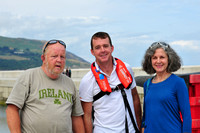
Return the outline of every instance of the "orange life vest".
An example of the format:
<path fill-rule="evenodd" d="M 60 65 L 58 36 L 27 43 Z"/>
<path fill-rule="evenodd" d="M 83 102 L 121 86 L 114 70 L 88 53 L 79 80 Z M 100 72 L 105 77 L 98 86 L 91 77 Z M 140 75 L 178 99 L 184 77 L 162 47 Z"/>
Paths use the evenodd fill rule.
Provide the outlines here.
<path fill-rule="evenodd" d="M 117 62 L 116 69 L 117 74 L 119 79 L 124 87 L 128 89 L 131 85 L 133 80 L 131 75 L 130 73 L 123 62 L 119 59 L 115 58 L 116 62 Z M 91 65 L 91 69 L 100 88 L 103 92 L 112 92 L 112 90 L 105 75 L 100 72 L 99 72 L 96 68 L 94 61 Z"/>
<path fill-rule="evenodd" d="M 129 113 L 129 114 L 134 127 L 136 131 L 136 133 L 139 133 L 139 131 L 136 125 L 131 109 L 129 104 L 127 98 L 126 94 L 123 88 L 124 88 L 128 89 L 131 85 L 133 80 L 131 75 L 129 71 L 127 69 L 124 63 L 120 60 L 116 58 L 115 59 L 117 63 L 116 70 L 119 79 L 121 83 L 122 84 L 117 85 L 120 90 L 121 88 L 121 91 L 123 98 L 126 110 L 127 108 Z M 95 63 L 92 63 L 91 65 L 91 69 L 101 90 L 98 94 L 93 97 L 93 102 L 97 100 L 106 94 L 110 95 L 109 94 L 113 91 L 112 90 L 105 75 L 104 76 L 101 72 L 97 71 L 96 66 L 95 68 Z M 129 132 L 128 126 L 126 123 L 125 126 L 126 132 Z M 93 119 L 94 117 L 94 109 L 93 111 Z M 127 118 L 125 114 L 125 118 L 127 122 Z M 121 85 L 122 87 L 122 88 L 120 87 Z"/>

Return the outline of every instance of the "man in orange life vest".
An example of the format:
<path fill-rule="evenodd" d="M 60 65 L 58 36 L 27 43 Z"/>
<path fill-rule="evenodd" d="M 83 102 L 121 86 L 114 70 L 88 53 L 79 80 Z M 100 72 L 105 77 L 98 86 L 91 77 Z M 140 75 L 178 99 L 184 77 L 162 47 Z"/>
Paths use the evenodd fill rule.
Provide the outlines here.
<path fill-rule="evenodd" d="M 85 75 L 81 81 L 79 90 L 80 96 L 81 101 L 84 112 L 84 121 L 85 129 L 87 133 L 120 133 L 139 132 L 141 124 L 141 107 L 139 97 L 136 88 L 136 84 L 134 78 L 133 72 L 130 66 L 126 63 L 124 63 L 120 60 L 116 58 L 113 58 L 112 54 L 114 47 L 112 44 L 111 39 L 108 33 L 102 32 L 97 32 L 92 36 L 91 41 L 91 52 L 94 57 L 95 55 L 95 62 L 91 66 L 91 70 Z M 94 120 L 92 119 L 93 109 L 94 111 Z"/>

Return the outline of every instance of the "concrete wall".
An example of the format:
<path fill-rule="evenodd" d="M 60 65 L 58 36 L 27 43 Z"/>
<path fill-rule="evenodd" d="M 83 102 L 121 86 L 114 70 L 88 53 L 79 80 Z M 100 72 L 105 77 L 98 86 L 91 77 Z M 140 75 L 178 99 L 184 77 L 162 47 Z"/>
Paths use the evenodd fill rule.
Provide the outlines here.
<path fill-rule="evenodd" d="M 22 70 L 20 71 L 0 71 L 0 101 L 5 100 L 6 100 L 11 91 L 14 84 L 16 80 L 20 75 L 23 71 Z M 72 69 L 72 79 L 74 82 L 78 90 L 80 82 L 80 81 L 85 74 L 90 70 L 88 69 Z M 197 72 L 200 72 L 200 66 L 184 66 L 176 72 L 174 73 L 178 74 L 191 73 Z M 138 67 L 139 68 L 133 68 L 133 69 L 135 76 L 145 76 L 147 75 L 142 69 Z M 141 100 L 143 96 L 143 88 L 138 86 L 137 89 L 140 95 Z"/>

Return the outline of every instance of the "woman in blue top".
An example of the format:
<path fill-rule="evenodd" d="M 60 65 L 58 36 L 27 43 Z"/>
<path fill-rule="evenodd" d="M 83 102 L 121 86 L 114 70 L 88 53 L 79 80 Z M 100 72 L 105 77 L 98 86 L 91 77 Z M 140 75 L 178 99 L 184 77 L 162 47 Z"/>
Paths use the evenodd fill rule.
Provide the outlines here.
<path fill-rule="evenodd" d="M 156 73 L 155 76 L 144 83 L 144 106 L 142 126 L 144 133 L 191 133 L 191 116 L 189 100 L 188 90 L 184 80 L 181 78 L 171 73 L 178 70 L 181 66 L 181 59 L 176 53 L 169 45 L 164 42 L 155 42 L 148 48 L 145 54 L 144 59 L 142 63 L 142 67 L 145 72 L 149 74 L 153 74 Z M 183 121 L 181 120 L 180 113 L 182 114 Z"/>

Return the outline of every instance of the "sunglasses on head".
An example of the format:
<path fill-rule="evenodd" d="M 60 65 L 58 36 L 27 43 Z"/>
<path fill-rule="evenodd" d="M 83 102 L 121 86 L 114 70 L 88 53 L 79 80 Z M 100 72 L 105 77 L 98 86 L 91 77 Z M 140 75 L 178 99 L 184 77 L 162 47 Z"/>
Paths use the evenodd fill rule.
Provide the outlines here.
<path fill-rule="evenodd" d="M 66 49 L 66 45 L 63 41 L 59 40 L 51 40 L 47 42 L 43 50 L 43 54 L 44 53 L 46 49 L 49 44 L 54 44 L 58 42 L 59 43 L 65 47 Z"/>
<path fill-rule="evenodd" d="M 160 42 L 155 42 L 157 43 L 154 43 L 149 47 L 152 48 L 159 45 L 165 48 L 168 48 L 170 46 L 168 44 Z"/>

